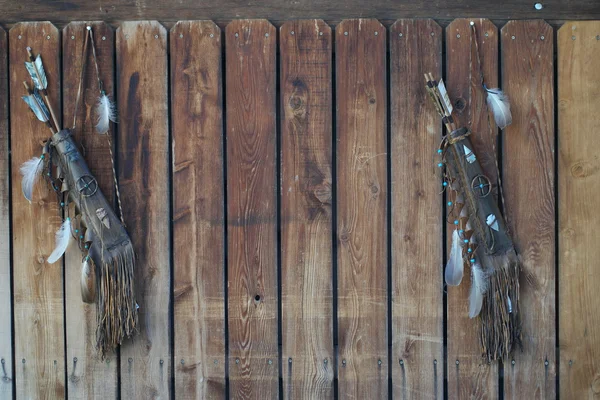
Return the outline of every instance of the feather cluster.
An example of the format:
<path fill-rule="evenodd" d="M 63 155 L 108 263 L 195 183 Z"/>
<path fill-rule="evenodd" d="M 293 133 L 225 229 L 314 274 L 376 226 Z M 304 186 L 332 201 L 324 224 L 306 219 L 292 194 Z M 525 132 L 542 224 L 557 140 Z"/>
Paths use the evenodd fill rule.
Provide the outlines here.
<path fill-rule="evenodd" d="M 512 123 L 512 115 L 510 109 L 510 103 L 508 97 L 499 88 L 487 89 L 486 87 L 487 97 L 487 104 L 489 109 L 492 113 L 496 124 L 500 129 L 504 129 L 504 128 Z"/>
<path fill-rule="evenodd" d="M 447 285 L 452 286 L 458 286 L 461 282 L 463 277 L 464 269 L 464 264 L 462 254 L 462 241 L 458 232 L 459 231 L 455 229 L 452 236 L 452 243 L 450 255 L 446 266 L 445 273 L 445 280 Z"/>
<path fill-rule="evenodd" d="M 103 93 L 99 98 L 97 102 L 96 108 L 97 122 L 95 128 L 98 134 L 104 134 L 108 132 L 110 124 L 110 122 L 117 123 L 117 117 L 116 108 L 114 104 L 107 95 Z"/>
<path fill-rule="evenodd" d="M 34 157 L 21 165 L 20 170 L 21 175 L 23 176 L 22 181 L 22 190 L 25 198 L 30 202 L 32 201 L 32 198 L 34 187 L 42 173 L 44 165 L 43 158 Z"/>
<path fill-rule="evenodd" d="M 67 218 L 56 233 L 55 241 L 56 240 L 55 248 L 47 260 L 50 265 L 54 263 L 61 258 L 66 251 L 70 243 L 72 235 L 71 232 L 71 223 L 70 218 Z"/>

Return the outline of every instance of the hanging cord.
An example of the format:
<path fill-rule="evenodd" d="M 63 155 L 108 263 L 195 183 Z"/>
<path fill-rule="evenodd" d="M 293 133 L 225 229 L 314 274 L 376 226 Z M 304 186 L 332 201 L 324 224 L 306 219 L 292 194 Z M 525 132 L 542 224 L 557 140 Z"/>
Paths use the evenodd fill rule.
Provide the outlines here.
<path fill-rule="evenodd" d="M 487 119 L 488 130 L 489 134 L 492 139 L 492 146 L 494 155 L 494 159 L 497 175 L 498 184 L 500 197 L 501 197 L 502 207 L 506 228 L 506 234 L 510 237 L 510 233 L 508 215 L 506 211 L 506 207 L 501 176 L 499 168 L 498 158 L 496 146 L 497 136 L 493 134 L 489 110 L 486 101 Z M 481 61 L 478 43 L 478 38 L 475 24 L 472 20 L 470 23 L 472 33 L 471 38 L 471 47 L 475 49 L 480 79 L 480 85 L 487 94 L 488 89 L 484 81 L 483 67 Z"/>
<path fill-rule="evenodd" d="M 85 69 L 86 68 L 87 50 L 89 35 L 86 30 L 86 34 L 84 44 L 82 51 L 82 64 L 80 73 L 80 77 L 75 106 L 73 121 L 73 125 L 72 129 L 74 130 L 76 126 L 78 111 L 82 93 L 83 82 Z"/>
<path fill-rule="evenodd" d="M 117 198 L 119 210 L 119 216 L 122 223 L 125 228 L 126 225 L 124 219 L 120 193 L 119 186 L 116 173 L 112 142 L 110 138 L 110 132 L 107 132 L 106 135 L 108 141 L 109 147 L 113 177 Z M 87 27 L 91 40 L 91 44 L 95 69 L 98 82 L 99 91 L 101 96 L 105 96 L 105 92 L 103 87 L 103 83 L 100 77 L 99 70 L 96 53 L 95 43 L 91 26 Z"/>

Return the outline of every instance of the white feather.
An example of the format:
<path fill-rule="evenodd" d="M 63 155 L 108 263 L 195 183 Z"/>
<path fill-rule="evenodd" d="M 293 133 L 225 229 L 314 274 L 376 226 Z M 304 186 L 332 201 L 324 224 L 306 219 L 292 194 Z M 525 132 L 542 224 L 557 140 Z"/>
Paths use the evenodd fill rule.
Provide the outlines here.
<path fill-rule="evenodd" d="M 464 269 L 464 264 L 462 254 L 462 248 L 460 236 L 458 230 L 454 230 L 452 237 L 452 245 L 450 255 L 446 266 L 445 273 L 445 280 L 447 285 L 452 286 L 458 286 L 461 282 L 463 277 Z"/>
<path fill-rule="evenodd" d="M 96 131 L 100 134 L 104 134 L 108 132 L 110 123 L 111 121 L 117 124 L 117 119 L 116 108 L 114 104 L 106 94 L 102 94 L 99 98 L 97 102 L 96 108 L 97 122 L 95 127 Z"/>
<path fill-rule="evenodd" d="M 486 89 L 487 93 L 487 101 L 488 107 L 491 111 L 494 116 L 496 124 L 500 129 L 504 129 L 504 128 L 512 123 L 512 115 L 510 109 L 510 103 L 508 97 L 498 87 L 493 89 Z"/>
<path fill-rule="evenodd" d="M 55 248 L 47 260 L 49 264 L 52 264 L 62 257 L 65 252 L 70 244 L 72 235 L 71 232 L 71 223 L 70 218 L 67 218 L 62 224 L 56 234 L 55 240 L 56 240 Z"/>
<path fill-rule="evenodd" d="M 22 190 L 25 198 L 30 202 L 32 201 L 32 196 L 35 184 L 36 184 L 39 177 L 42 173 L 44 164 L 42 158 L 35 157 L 22 164 L 20 168 L 20 172 L 23 177 L 22 182 Z"/>
<path fill-rule="evenodd" d="M 472 318 L 476 317 L 480 313 L 482 306 L 484 296 L 487 291 L 488 287 L 488 280 L 489 276 L 483 270 L 481 266 L 478 262 L 474 262 L 472 266 L 471 276 L 472 278 L 472 282 L 469 299 L 469 317 Z"/>
<path fill-rule="evenodd" d="M 81 284 L 81 290 L 82 300 L 87 303 L 94 303 L 96 295 L 95 272 L 95 265 L 92 259 L 88 255 L 84 259 L 82 264 L 80 286 Z"/>

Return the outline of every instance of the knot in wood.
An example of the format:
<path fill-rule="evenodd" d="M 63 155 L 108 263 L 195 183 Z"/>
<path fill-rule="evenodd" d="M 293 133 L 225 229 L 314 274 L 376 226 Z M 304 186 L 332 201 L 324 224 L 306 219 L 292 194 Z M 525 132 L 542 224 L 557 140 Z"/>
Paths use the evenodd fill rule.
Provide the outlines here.
<path fill-rule="evenodd" d="M 463 98 L 459 98 L 455 100 L 455 108 L 459 111 L 463 111 L 466 106 L 466 102 Z"/>
<path fill-rule="evenodd" d="M 314 195 L 320 203 L 325 204 L 331 204 L 332 196 L 331 186 L 329 183 L 325 183 L 316 186 L 313 191 Z"/>

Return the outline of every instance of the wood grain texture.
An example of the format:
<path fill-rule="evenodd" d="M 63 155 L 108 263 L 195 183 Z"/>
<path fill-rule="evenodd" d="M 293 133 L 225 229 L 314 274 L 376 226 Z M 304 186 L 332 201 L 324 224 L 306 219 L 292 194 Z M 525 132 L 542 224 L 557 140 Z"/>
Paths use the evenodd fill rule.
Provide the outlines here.
<path fill-rule="evenodd" d="M 169 327 L 170 313 L 170 272 L 169 193 L 170 181 L 168 164 L 169 160 L 167 92 L 167 30 L 156 21 L 124 22 L 116 32 L 118 109 L 120 118 L 119 128 L 118 159 L 119 175 L 125 222 L 136 252 L 136 298 L 139 305 L 139 334 L 121 346 L 121 397 L 128 399 L 168 399 L 171 393 L 171 355 Z"/>
<path fill-rule="evenodd" d="M 229 352 L 230 396 L 235 398 L 278 399 L 278 343 L 277 336 L 278 312 L 276 238 L 277 227 L 276 168 L 276 29 L 267 20 L 237 20 L 226 26 L 226 73 L 227 147 L 228 284 Z"/>
<path fill-rule="evenodd" d="M 0 400 L 11 399 L 13 395 L 14 381 L 12 358 L 12 307 L 10 306 L 12 297 L 11 289 L 10 238 L 10 217 L 9 210 L 10 199 L 9 195 L 10 177 L 8 101 L 0 101 L 0 108 L 0 303 L 5 304 L 0 309 Z M 8 37 L 4 30 L 0 28 L 0 98 L 8 99 Z"/>
<path fill-rule="evenodd" d="M 433 2 L 425 2 L 406 0 L 374 0 L 367 3 L 360 0 L 334 0 L 326 2 L 315 0 L 299 0 L 292 2 L 284 0 L 259 1 L 250 3 L 242 0 L 224 0 L 217 2 L 200 2 L 193 0 L 180 0 L 176 2 L 166 2 L 159 0 L 104 0 L 100 2 L 83 0 L 57 1 L 46 1 L 24 0 L 16 2 L 11 0 L 0 0 L 0 9 L 4 10 L 1 19 L 3 23 L 12 23 L 25 20 L 45 18 L 63 24 L 83 18 L 113 21 L 158 19 L 162 21 L 176 21 L 182 19 L 210 19 L 222 21 L 240 18 L 262 18 L 268 16 L 271 21 L 282 21 L 303 18 L 320 18 L 337 21 L 354 16 L 367 15 L 374 18 L 393 20 L 399 18 L 452 18 L 486 16 L 493 19 L 528 18 L 585 19 L 600 19 L 600 6 L 596 0 L 544 0 L 542 10 L 535 10 L 533 1 L 511 0 L 504 1 L 501 5 L 478 0 L 455 1 L 449 0 L 437 0 Z"/>
<path fill-rule="evenodd" d="M 93 29 L 100 75 L 104 83 L 104 89 L 110 97 L 114 99 L 114 37 L 112 28 L 103 22 L 72 22 L 63 29 L 63 119 L 67 127 L 72 128 L 82 67 L 85 62 L 83 86 L 80 102 L 77 111 L 76 127 L 72 132 L 76 143 L 83 149 L 83 154 L 89 168 L 96 178 L 105 197 L 114 205 L 114 184 L 110 159 L 109 142 L 107 137 L 96 133 L 94 126 L 96 122 L 95 106 L 99 95 L 98 82 L 91 49 L 91 40 L 88 44 L 87 53 L 82 56 L 88 24 Z M 117 397 L 117 364 L 115 355 L 110 355 L 105 362 L 101 361 L 96 352 L 96 305 L 84 303 L 81 297 L 80 283 L 82 260 L 82 255 L 77 246 L 72 246 L 67 252 L 65 259 L 65 283 L 67 354 L 67 381 L 69 398 L 80 399 L 108 399 Z M 110 133 L 112 139 L 114 128 Z"/>
<path fill-rule="evenodd" d="M 440 184 L 440 172 L 432 160 L 442 136 L 442 124 L 430 100 L 423 79 L 424 73 L 430 72 L 437 77 L 442 77 L 442 28 L 432 20 L 412 20 L 404 19 L 396 22 L 390 30 L 391 145 L 392 265 L 392 321 L 393 347 L 392 377 L 395 398 L 443 398 L 443 333 L 442 231 L 444 227 L 441 209 Z"/>
<path fill-rule="evenodd" d="M 11 289 L 10 250 L 11 246 L 10 239 L 10 216 L 9 212 L 10 196 L 10 175 L 8 101 L 0 101 L 0 303 L 4 305 L 0 309 L 0 400 L 12 399 L 14 384 L 12 348 L 12 307 L 10 306 L 12 297 Z M 0 99 L 8 99 L 8 40 L 7 33 L 0 27 Z"/>
<path fill-rule="evenodd" d="M 474 48 L 471 41 L 471 21 L 475 22 L 484 77 L 488 87 L 498 87 L 498 36 L 497 29 L 492 22 L 486 19 L 456 19 L 446 29 L 446 80 L 448 93 L 454 105 L 460 126 L 467 126 L 472 132 L 470 138 L 483 170 L 494 184 L 497 180 L 497 173 L 494 161 L 494 147 L 496 128 L 491 117 L 491 133 L 489 128 L 485 94 L 481 86 L 479 68 Z M 447 331 L 448 397 L 453 398 L 496 398 L 498 394 L 498 364 L 485 364 L 479 342 L 480 318 L 468 319 L 468 299 L 470 287 L 470 271 L 466 270 L 463 282 L 460 286 L 447 288 Z M 449 239 L 454 228 L 448 226 L 447 230 Z"/>
<path fill-rule="evenodd" d="M 385 28 L 375 19 L 344 20 L 336 29 L 337 168 L 338 270 L 338 292 L 339 394 L 341 398 L 380 399 L 388 396 L 387 319 L 387 181 L 387 157 L 386 32 Z"/>
<path fill-rule="evenodd" d="M 11 124 L 12 182 L 16 182 L 12 192 L 14 297 L 15 357 L 18 361 L 15 376 L 17 398 L 60 399 L 65 398 L 63 265 L 62 259 L 51 265 L 45 262 L 54 248 L 55 234 L 62 222 L 62 211 L 59 207 L 56 196 L 44 179 L 40 179 L 30 204 L 24 197 L 21 189 L 19 167 L 33 156 L 40 156 L 42 152 L 40 141 L 48 139 L 50 135 L 48 128 L 36 119 L 21 98 L 24 94 L 23 80 L 33 85 L 23 63 L 27 60 L 26 46 L 30 46 L 34 55 L 41 54 L 48 81 L 48 95 L 55 111 L 60 118 L 60 32 L 48 21 L 16 24 L 9 33 L 10 59 L 10 118 Z"/>
<path fill-rule="evenodd" d="M 600 22 L 569 22 L 558 31 L 558 93 L 559 155 L 558 159 L 559 237 L 559 298 L 560 392 L 561 398 L 591 399 L 600 397 L 600 301 L 597 294 L 600 281 L 600 270 L 598 266 L 600 251 L 597 238 L 598 214 L 598 197 L 600 193 L 600 143 L 597 138 L 597 117 L 600 101 L 598 94 L 600 90 Z"/>
<path fill-rule="evenodd" d="M 333 344 L 332 211 L 332 40 L 330 27 L 321 20 L 302 20 L 285 23 L 280 30 L 282 136 L 281 141 L 281 234 L 282 274 L 283 388 L 285 398 L 312 399 L 333 399 L 334 359 Z"/>
<path fill-rule="evenodd" d="M 513 122 L 503 133 L 503 177 L 508 224 L 517 250 L 521 257 L 522 264 L 520 292 L 520 307 L 523 311 L 523 352 L 516 351 L 513 358 L 515 363 L 505 363 L 504 380 L 505 397 L 514 399 L 529 398 L 551 399 L 556 397 L 555 389 L 556 385 L 555 349 L 556 343 L 555 308 L 555 219 L 554 186 L 555 173 L 554 158 L 554 98 L 553 29 L 542 20 L 529 21 L 511 21 L 502 28 L 502 87 L 510 99 Z"/>
<path fill-rule="evenodd" d="M 171 107 L 173 150 L 173 219 L 174 267 L 175 394 L 178 399 L 225 398 L 225 315 L 224 278 L 224 185 L 221 56 L 221 31 L 212 21 L 181 21 L 170 31 Z"/>

